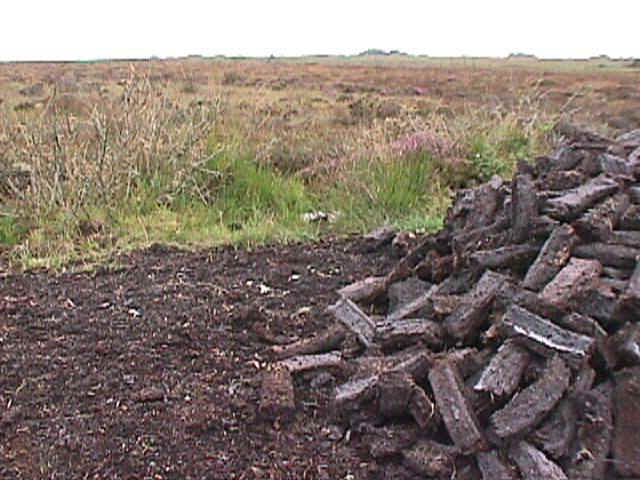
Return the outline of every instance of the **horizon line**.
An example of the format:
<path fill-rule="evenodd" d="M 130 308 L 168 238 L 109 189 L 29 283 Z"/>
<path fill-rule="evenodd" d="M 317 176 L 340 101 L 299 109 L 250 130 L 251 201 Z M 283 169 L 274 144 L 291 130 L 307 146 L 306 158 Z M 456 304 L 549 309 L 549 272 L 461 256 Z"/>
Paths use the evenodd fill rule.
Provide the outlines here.
<path fill-rule="evenodd" d="M 311 58 L 392 57 L 402 57 L 444 59 L 501 59 L 506 60 L 510 59 L 556 61 L 579 61 L 605 59 L 616 61 L 632 61 L 640 57 L 628 56 L 613 57 L 606 54 L 593 55 L 585 57 L 581 56 L 571 57 L 540 57 L 533 54 L 519 53 L 511 53 L 507 56 L 497 55 L 445 55 L 411 54 L 396 50 L 387 51 L 376 49 L 370 49 L 354 54 L 324 54 L 320 53 L 312 54 L 288 55 L 238 55 L 216 54 L 212 55 L 198 54 L 192 54 L 169 56 L 152 55 L 147 57 L 118 57 L 63 59 L 42 59 L 0 60 L 0 64 L 52 63 L 77 63 L 100 62 L 136 62 L 193 59 L 227 59 L 231 60 L 270 59 L 298 59 Z M 376 53 L 367 53 L 372 51 Z"/>

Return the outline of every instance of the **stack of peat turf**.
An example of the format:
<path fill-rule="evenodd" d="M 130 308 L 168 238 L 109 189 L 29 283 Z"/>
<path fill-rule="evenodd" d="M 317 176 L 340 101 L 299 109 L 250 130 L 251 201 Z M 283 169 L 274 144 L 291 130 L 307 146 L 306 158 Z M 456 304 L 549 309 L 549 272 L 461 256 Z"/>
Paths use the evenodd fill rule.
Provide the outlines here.
<path fill-rule="evenodd" d="M 384 277 L 370 277 L 341 289 L 339 302 L 329 307 L 337 323 L 314 337 L 273 350 L 278 361 L 264 377 L 261 410 L 268 415 L 294 406 L 291 375 L 307 371 L 339 370 L 344 381 L 336 387 L 333 403 L 337 424 L 360 437 L 370 456 L 381 465 L 394 465 L 428 478 L 511 479 L 640 479 L 640 217 L 640 129 L 611 140 L 561 124 L 559 131 L 571 138 L 551 156 L 521 165 L 510 184 L 496 178 L 485 184 L 459 192 L 442 232 L 424 239 Z M 383 231 L 380 244 L 392 239 Z"/>

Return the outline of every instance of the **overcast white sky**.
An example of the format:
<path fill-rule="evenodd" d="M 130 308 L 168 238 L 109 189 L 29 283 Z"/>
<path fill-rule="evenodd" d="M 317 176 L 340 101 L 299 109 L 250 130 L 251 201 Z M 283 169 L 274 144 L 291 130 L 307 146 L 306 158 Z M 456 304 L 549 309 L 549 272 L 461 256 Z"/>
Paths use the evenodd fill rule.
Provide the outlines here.
<path fill-rule="evenodd" d="M 0 40 L 0 60 L 63 60 L 160 56 L 205 55 L 290 56 L 321 53 L 332 54 L 354 54 L 369 48 L 396 49 L 410 53 L 437 56 L 505 56 L 512 52 L 530 53 L 542 57 L 586 57 L 603 54 L 615 57 L 640 57 L 640 0 L 538 0 L 534 1 L 512 0 L 377 1 L 329 0 L 311 2 L 300 0 L 149 1 L 143 0 L 3 0 L 1 9 Z"/>

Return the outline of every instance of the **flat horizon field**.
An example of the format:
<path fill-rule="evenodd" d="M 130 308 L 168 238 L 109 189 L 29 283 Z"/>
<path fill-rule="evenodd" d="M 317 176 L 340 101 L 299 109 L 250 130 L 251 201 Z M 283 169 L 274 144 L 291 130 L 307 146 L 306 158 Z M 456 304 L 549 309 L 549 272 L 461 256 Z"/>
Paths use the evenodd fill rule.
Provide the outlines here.
<path fill-rule="evenodd" d="M 94 261 L 115 252 L 141 248 L 157 242 L 192 248 L 224 244 L 253 245 L 361 233 L 384 224 L 418 231 L 438 229 L 455 190 L 486 180 L 495 174 L 509 177 L 515 164 L 550 152 L 559 139 L 552 127 L 559 121 L 569 121 L 611 136 L 640 127 L 640 72 L 633 61 L 598 57 L 587 60 L 538 60 L 534 58 L 438 58 L 397 55 L 368 55 L 364 56 L 237 59 L 194 57 L 162 60 L 0 64 L 0 251 L 5 267 L 60 267 L 74 261 Z M 312 213 L 322 212 L 332 221 L 306 222 Z"/>

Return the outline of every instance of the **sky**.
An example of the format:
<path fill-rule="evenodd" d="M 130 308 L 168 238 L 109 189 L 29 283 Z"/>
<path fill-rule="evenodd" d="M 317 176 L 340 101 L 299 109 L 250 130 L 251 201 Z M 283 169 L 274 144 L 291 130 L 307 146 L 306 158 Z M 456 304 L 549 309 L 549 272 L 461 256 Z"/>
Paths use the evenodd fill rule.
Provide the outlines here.
<path fill-rule="evenodd" d="M 3 0 L 0 34 L 0 61 L 29 60 L 83 60 L 105 58 L 135 58 L 184 56 L 189 54 L 240 56 L 295 56 L 317 54 L 355 54 L 371 48 L 434 56 L 488 56 L 501 57 L 518 52 L 549 58 L 563 57 L 582 58 L 604 54 L 613 57 L 640 57 L 640 38 L 638 34 L 640 0 L 539 0 L 535 1 L 511 0 L 426 0 L 416 1 L 394 0 L 381 1 L 339 0 L 308 1 L 271 0 L 253 1 L 239 0 L 207 1 L 185 0 L 174 1 L 120 0 Z"/>

